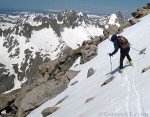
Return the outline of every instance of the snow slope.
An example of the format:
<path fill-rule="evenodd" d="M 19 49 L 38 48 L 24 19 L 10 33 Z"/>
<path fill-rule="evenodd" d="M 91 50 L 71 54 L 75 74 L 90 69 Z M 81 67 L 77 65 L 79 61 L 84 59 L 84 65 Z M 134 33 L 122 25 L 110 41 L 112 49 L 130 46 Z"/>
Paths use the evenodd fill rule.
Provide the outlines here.
<path fill-rule="evenodd" d="M 150 60 L 149 62 L 150 54 L 150 24 L 149 19 L 150 21 L 150 15 L 146 15 L 148 16 L 143 17 L 139 23 L 124 30 L 125 31 L 121 34 L 127 38 L 134 48 L 141 50 L 141 49 L 146 48 L 146 55 L 139 55 L 139 52 L 135 51 L 136 50 L 131 49 L 130 54 L 133 60 L 135 67 L 128 66 L 124 60 L 125 72 L 122 77 L 118 72 L 119 58 L 119 52 L 112 57 L 112 64 L 113 72 L 116 77 L 113 81 L 102 87 L 101 86 L 105 80 L 109 78 L 110 73 L 111 69 L 109 56 L 106 54 L 113 51 L 113 45 L 108 39 L 98 45 L 98 55 L 92 60 L 85 64 L 76 66 L 70 69 L 76 70 L 80 70 L 80 72 L 70 83 L 71 85 L 74 81 L 78 81 L 78 83 L 72 86 L 70 86 L 62 93 L 53 99 L 46 102 L 42 105 L 29 114 L 28 117 L 42 117 L 41 111 L 48 107 L 55 106 L 55 104 L 63 98 L 68 95 L 68 98 L 63 102 L 56 106 L 60 107 L 60 109 L 55 112 L 47 117 L 104 117 L 106 116 L 111 117 L 115 116 L 122 117 L 120 116 L 127 117 L 150 117 L 150 90 L 149 92 L 150 84 L 150 70 L 142 74 L 142 69 L 146 67 L 150 66 Z M 95 70 L 95 74 L 88 78 L 87 77 L 87 72 L 89 68 L 93 68 Z M 87 103 L 84 102 L 90 98 L 94 99 Z M 75 64 L 79 64 L 79 59 L 78 59 Z"/>

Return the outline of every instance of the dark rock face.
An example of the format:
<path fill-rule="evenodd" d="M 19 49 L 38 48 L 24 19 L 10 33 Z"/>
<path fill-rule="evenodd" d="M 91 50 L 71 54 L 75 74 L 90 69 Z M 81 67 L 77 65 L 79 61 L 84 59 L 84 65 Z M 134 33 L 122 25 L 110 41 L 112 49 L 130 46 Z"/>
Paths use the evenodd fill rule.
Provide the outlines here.
<path fill-rule="evenodd" d="M 51 19 L 49 23 L 50 23 L 50 25 L 57 35 L 59 38 L 61 35 L 61 25 L 57 24 L 57 20 L 55 19 Z"/>
<path fill-rule="evenodd" d="M 31 33 L 33 29 L 33 26 L 29 25 L 31 24 L 26 23 L 24 24 L 23 25 L 23 29 L 20 33 L 20 35 L 22 35 L 27 38 L 31 38 Z"/>
<path fill-rule="evenodd" d="M 5 38 L 8 34 L 12 33 L 15 33 L 17 35 L 23 36 L 27 38 L 31 38 L 31 35 L 33 30 L 38 31 L 44 28 L 48 28 L 51 27 L 57 35 L 59 37 L 61 37 L 61 33 L 65 27 L 74 29 L 75 28 L 79 26 L 84 22 L 87 24 L 91 23 L 90 22 L 86 14 L 85 13 L 81 14 L 77 14 L 79 13 L 75 11 L 65 11 L 55 16 L 51 15 L 48 16 L 50 17 L 40 16 L 42 15 L 38 15 L 32 20 L 34 21 L 38 23 L 38 22 L 42 22 L 43 23 L 37 26 L 33 26 L 27 22 L 21 21 L 23 20 L 22 18 L 19 22 L 19 20 L 16 22 L 15 23 L 16 25 L 11 29 L 7 29 L 3 31 Z M 26 17 L 22 14 L 25 20 L 28 20 L 30 16 L 30 13 L 28 17 L 27 15 Z M 60 22 L 64 22 L 62 23 L 58 24 L 57 19 Z M 2 35 L 2 31 L 0 31 L 0 36 Z"/>
<path fill-rule="evenodd" d="M 33 30 L 38 31 L 43 29 L 44 28 L 49 28 L 49 24 L 47 23 L 42 23 L 42 24 L 38 26 L 34 26 Z"/>
<path fill-rule="evenodd" d="M 86 14 L 83 14 L 81 15 L 76 12 L 72 10 L 73 11 L 68 11 L 62 12 L 62 13 L 57 15 L 58 19 L 59 22 L 63 22 L 63 25 L 61 26 L 70 28 L 74 29 L 76 27 L 80 26 L 83 21 L 87 24 L 89 24 L 89 21 L 87 20 L 89 20 Z"/>
<path fill-rule="evenodd" d="M 127 21 L 124 16 L 123 16 L 121 12 L 117 12 L 116 14 L 117 18 L 117 22 L 118 20 L 119 24 L 123 24 L 127 22 Z"/>
<path fill-rule="evenodd" d="M 10 28 L 6 29 L 3 31 L 3 36 L 5 36 L 5 37 L 12 32 L 12 29 Z"/>
<path fill-rule="evenodd" d="M 0 36 L 2 36 L 3 32 L 3 31 L 0 27 Z"/>
<path fill-rule="evenodd" d="M 5 65 L 4 65 L 0 63 L 0 94 L 13 88 L 14 86 L 14 82 L 15 76 L 9 73 Z"/>
<path fill-rule="evenodd" d="M 14 40 L 14 36 L 9 37 L 5 38 L 5 43 L 4 41 L 3 47 L 6 47 L 8 49 L 8 53 L 10 53 L 14 47 L 19 45 L 18 41 L 15 39 Z M 16 49 L 16 52 L 18 53 L 17 56 L 19 53 L 19 49 Z M 12 55 L 11 54 L 11 56 L 12 56 Z"/>

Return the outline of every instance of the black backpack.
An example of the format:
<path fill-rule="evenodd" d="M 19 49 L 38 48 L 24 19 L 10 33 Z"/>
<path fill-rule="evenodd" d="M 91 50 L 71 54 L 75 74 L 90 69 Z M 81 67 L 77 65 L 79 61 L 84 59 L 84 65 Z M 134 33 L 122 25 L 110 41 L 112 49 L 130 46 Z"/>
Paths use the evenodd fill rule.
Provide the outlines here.
<path fill-rule="evenodd" d="M 130 44 L 129 44 L 128 40 L 124 37 L 122 36 L 118 36 L 117 38 L 120 48 L 123 49 L 128 48 Z"/>

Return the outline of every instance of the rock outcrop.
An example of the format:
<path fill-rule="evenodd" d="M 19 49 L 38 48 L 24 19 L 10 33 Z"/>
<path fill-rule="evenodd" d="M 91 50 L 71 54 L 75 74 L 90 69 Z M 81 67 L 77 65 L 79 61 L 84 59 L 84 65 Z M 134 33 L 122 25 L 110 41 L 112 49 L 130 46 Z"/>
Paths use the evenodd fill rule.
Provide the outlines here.
<path fill-rule="evenodd" d="M 139 20 L 135 18 L 133 18 L 129 20 L 130 25 L 133 25 L 139 22 Z"/>
<path fill-rule="evenodd" d="M 14 103 L 15 107 L 19 108 L 20 109 L 21 107 L 24 112 L 30 111 L 36 108 L 48 100 L 49 100 L 53 98 L 60 93 L 64 91 L 67 87 L 69 83 L 68 79 L 66 78 L 62 78 L 58 80 L 55 80 L 55 79 L 45 82 L 47 83 L 44 83 L 34 88 L 30 91 L 26 93 L 26 94 L 22 96 L 24 97 L 18 97 L 22 99 L 18 100 L 16 99 Z"/>
<path fill-rule="evenodd" d="M 12 105 L 13 107 L 12 103 L 13 104 L 20 90 L 15 90 L 17 91 L 12 91 L 11 93 L 7 94 L 1 94 L 0 97 L 0 116 L 1 114 L 1 113 L 4 109 L 6 112 L 7 113 L 8 113 L 12 111 L 13 110 Z"/>
<path fill-rule="evenodd" d="M 143 73 L 147 71 L 150 70 L 150 66 L 146 67 L 142 70 L 142 74 Z"/>
<path fill-rule="evenodd" d="M 148 3 L 147 6 L 142 7 L 144 8 L 140 8 L 135 11 L 131 13 L 134 18 L 140 18 L 150 13 L 150 3 Z"/>
<path fill-rule="evenodd" d="M 44 116 L 42 117 L 47 117 L 49 115 L 53 113 L 59 109 L 59 107 L 49 107 L 45 109 L 44 109 L 41 114 Z"/>
<path fill-rule="evenodd" d="M 111 82 L 111 81 L 116 77 L 112 76 L 106 80 L 101 86 L 101 87 Z"/>
<path fill-rule="evenodd" d="M 87 78 L 93 75 L 95 71 L 93 70 L 95 69 L 91 68 L 88 70 L 87 77 Z"/>

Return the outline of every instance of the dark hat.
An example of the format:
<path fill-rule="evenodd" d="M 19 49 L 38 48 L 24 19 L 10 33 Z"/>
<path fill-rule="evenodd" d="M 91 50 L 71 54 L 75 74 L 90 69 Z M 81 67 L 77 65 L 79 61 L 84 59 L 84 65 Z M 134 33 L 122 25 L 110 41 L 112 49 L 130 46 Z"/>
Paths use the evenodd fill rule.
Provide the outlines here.
<path fill-rule="evenodd" d="M 113 43 L 116 39 L 117 41 L 117 35 L 115 33 L 114 35 L 112 35 L 111 40 Z"/>

